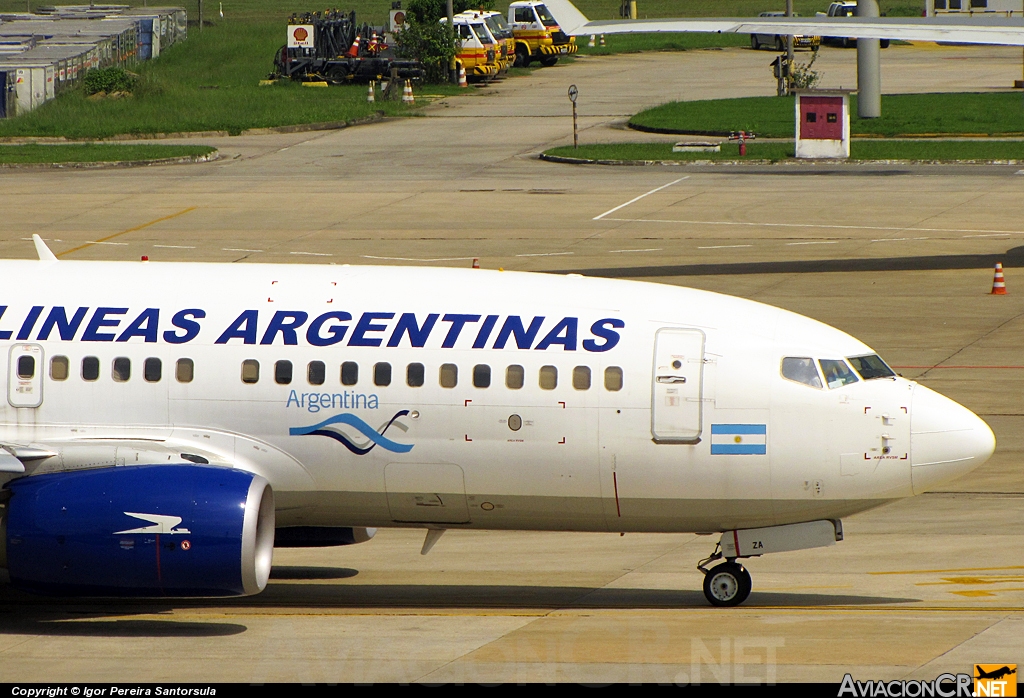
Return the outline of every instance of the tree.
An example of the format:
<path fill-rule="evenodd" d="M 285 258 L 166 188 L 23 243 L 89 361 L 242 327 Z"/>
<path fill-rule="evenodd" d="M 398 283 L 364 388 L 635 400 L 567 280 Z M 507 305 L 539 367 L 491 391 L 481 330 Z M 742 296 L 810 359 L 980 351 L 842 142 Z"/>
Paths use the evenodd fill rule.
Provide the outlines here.
<path fill-rule="evenodd" d="M 426 74 L 426 82 L 441 83 L 447 82 L 449 66 L 458 51 L 457 36 L 447 23 L 443 24 L 436 20 L 422 22 L 410 18 L 395 36 L 395 53 L 402 58 L 417 60 L 423 64 Z"/>
<path fill-rule="evenodd" d="M 406 15 L 418 22 L 424 24 L 432 22 L 438 22 L 443 18 L 447 17 L 447 0 L 410 0 L 407 7 Z M 472 9 L 480 9 L 489 10 L 494 9 L 495 0 L 453 0 L 453 9 L 456 14 Z"/>

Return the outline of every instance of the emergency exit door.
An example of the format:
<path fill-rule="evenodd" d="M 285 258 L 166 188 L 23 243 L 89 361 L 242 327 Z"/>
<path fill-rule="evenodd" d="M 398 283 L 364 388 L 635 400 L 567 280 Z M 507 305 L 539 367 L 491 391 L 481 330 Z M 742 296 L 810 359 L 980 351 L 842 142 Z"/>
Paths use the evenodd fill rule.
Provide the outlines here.
<path fill-rule="evenodd" d="M 702 331 L 693 329 L 663 328 L 656 333 L 652 395 L 652 436 L 656 443 L 694 443 L 699 442 L 702 428 L 702 394 L 703 360 L 705 335 Z"/>
<path fill-rule="evenodd" d="M 42 377 L 43 367 L 43 350 L 41 346 L 34 344 L 16 344 L 11 347 L 9 355 L 8 383 L 8 401 L 15 408 L 32 408 L 41 406 L 43 385 Z"/>

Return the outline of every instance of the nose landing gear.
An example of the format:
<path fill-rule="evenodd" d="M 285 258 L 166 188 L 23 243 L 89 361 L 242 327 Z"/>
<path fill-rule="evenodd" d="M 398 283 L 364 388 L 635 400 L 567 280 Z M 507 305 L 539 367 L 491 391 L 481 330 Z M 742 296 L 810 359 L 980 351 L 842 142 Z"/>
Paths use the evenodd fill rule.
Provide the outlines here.
<path fill-rule="evenodd" d="M 739 605 L 747 599 L 752 589 L 752 580 L 746 569 L 732 558 L 710 569 L 706 567 L 709 563 L 723 558 L 720 544 L 711 556 L 698 564 L 698 569 L 704 573 L 703 590 L 706 598 L 713 606 L 722 607 L 730 607 Z"/>

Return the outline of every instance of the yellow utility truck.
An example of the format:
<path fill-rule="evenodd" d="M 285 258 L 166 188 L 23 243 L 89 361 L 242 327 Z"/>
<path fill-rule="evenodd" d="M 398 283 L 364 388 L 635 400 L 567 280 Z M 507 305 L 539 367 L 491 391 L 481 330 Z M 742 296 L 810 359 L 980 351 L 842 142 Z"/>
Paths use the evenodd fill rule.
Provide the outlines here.
<path fill-rule="evenodd" d="M 543 2 L 532 0 L 520 0 L 510 4 L 508 11 L 508 20 L 515 38 L 515 66 L 526 67 L 534 60 L 539 60 L 543 66 L 554 66 L 560 56 L 577 53 L 576 39 L 565 34 Z"/>

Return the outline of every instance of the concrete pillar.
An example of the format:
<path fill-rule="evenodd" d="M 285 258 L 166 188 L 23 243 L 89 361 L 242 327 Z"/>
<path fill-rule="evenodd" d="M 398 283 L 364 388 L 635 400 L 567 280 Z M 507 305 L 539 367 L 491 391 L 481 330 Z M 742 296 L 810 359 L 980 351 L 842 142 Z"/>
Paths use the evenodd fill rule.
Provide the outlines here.
<path fill-rule="evenodd" d="M 794 53 L 794 35 L 787 35 L 786 40 L 788 71 L 786 77 L 787 95 L 793 87 L 792 76 L 793 66 L 795 58 Z M 786 17 L 793 17 L 793 0 L 786 0 Z"/>
<path fill-rule="evenodd" d="M 877 118 L 881 116 L 880 56 L 880 39 L 869 39 L 859 38 L 857 42 L 858 88 L 858 116 L 862 118 Z M 863 17 L 878 17 L 880 13 L 877 0 L 858 0 L 856 16 Z"/>

